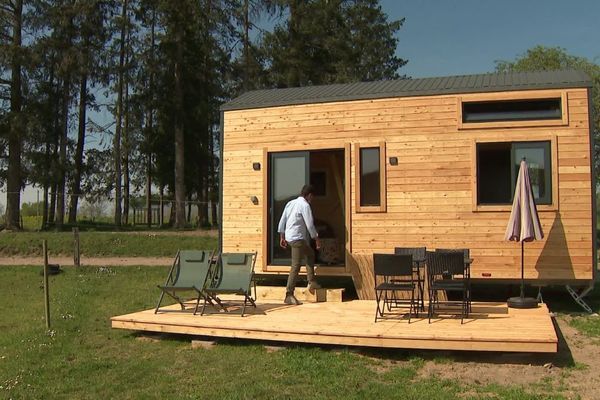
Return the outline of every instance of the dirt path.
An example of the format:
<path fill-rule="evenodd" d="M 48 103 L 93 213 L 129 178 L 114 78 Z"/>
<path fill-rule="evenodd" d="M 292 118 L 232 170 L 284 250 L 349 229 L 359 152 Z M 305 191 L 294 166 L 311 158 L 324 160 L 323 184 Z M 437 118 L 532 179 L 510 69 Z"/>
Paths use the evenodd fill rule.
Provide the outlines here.
<path fill-rule="evenodd" d="M 102 266 L 170 266 L 173 262 L 173 258 L 163 257 L 97 257 L 91 258 L 83 256 L 81 259 L 81 265 Z M 42 257 L 0 257 L 0 266 L 23 265 L 42 265 L 43 261 Z M 62 256 L 49 256 L 49 263 L 65 266 L 73 265 L 73 258 Z"/>

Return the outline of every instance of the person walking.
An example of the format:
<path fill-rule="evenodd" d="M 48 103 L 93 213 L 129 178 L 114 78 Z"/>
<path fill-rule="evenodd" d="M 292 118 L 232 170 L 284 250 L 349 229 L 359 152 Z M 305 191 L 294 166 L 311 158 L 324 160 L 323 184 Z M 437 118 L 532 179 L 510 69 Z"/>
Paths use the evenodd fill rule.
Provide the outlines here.
<path fill-rule="evenodd" d="M 312 291 L 321 287 L 315 279 L 314 269 L 315 253 L 310 244 L 311 237 L 316 241 L 316 248 L 320 249 L 320 242 L 317 231 L 314 225 L 314 220 L 310 203 L 311 205 L 314 195 L 314 187 L 311 185 L 303 185 L 300 196 L 293 200 L 289 201 L 286 205 L 278 226 L 278 231 L 280 235 L 280 246 L 285 249 L 289 246 L 291 249 L 291 269 L 288 277 L 284 302 L 285 304 L 298 305 L 303 304 L 294 296 L 294 292 L 297 278 L 304 258 L 306 264 L 308 284 L 308 289 Z"/>

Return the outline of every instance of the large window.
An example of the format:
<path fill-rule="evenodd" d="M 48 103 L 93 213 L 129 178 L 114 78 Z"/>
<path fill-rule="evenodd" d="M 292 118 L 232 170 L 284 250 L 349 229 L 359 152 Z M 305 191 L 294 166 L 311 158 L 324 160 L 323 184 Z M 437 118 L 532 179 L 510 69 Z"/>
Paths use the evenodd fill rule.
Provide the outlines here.
<path fill-rule="evenodd" d="M 521 159 L 525 158 L 529 168 L 529 173 L 535 200 L 537 204 L 546 205 L 552 204 L 552 179 L 551 150 L 550 141 L 541 141 L 537 142 L 515 142 L 481 143 L 476 144 L 477 160 L 477 205 L 503 205 L 512 203 L 518 173 Z"/>
<path fill-rule="evenodd" d="M 357 211 L 361 212 L 380 212 L 385 211 L 386 205 L 385 174 L 385 147 L 383 142 L 376 146 L 357 146 L 356 156 L 357 164 L 356 174 L 357 192 Z"/>

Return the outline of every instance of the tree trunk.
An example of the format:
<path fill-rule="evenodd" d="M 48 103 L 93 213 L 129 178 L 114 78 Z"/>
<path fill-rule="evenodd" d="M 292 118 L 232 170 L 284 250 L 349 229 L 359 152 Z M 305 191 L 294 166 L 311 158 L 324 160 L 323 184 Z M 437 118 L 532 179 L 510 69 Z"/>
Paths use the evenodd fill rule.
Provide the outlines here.
<path fill-rule="evenodd" d="M 159 215 L 159 226 L 162 227 L 164 223 L 164 199 L 163 201 L 164 195 L 164 186 L 161 185 L 159 189 L 159 208 L 160 206 Z"/>
<path fill-rule="evenodd" d="M 150 228 L 152 224 L 152 208 L 151 197 L 152 175 L 152 156 L 150 140 L 153 130 L 153 104 L 151 101 L 147 111 L 146 134 L 147 153 L 146 158 L 146 202 L 147 226 Z M 155 33 L 155 10 L 153 10 L 153 16 L 151 26 L 151 67 L 152 65 L 149 81 L 149 86 L 153 97 L 154 95 L 154 75 L 153 77 L 154 59 Z"/>
<path fill-rule="evenodd" d="M 147 220 L 146 222 L 148 227 L 150 228 L 152 224 L 152 212 L 151 193 L 152 177 L 151 175 L 152 171 L 151 154 L 149 150 L 146 159 L 146 208 Z"/>
<path fill-rule="evenodd" d="M 48 183 L 44 183 L 43 198 L 42 222 L 42 227 L 41 225 L 42 230 L 46 229 L 48 221 L 48 211 L 49 205 L 48 201 L 49 189 Z"/>
<path fill-rule="evenodd" d="M 171 205 L 169 219 L 168 226 L 173 227 L 176 220 L 177 212 L 178 207 L 177 202 L 172 200 L 170 203 Z M 182 208 L 184 207 L 180 207 L 178 208 Z"/>
<path fill-rule="evenodd" d="M 203 184 L 201 188 L 200 199 L 200 208 L 201 212 L 199 216 L 200 226 L 204 227 L 208 225 L 208 192 L 207 188 L 208 184 L 208 180 L 206 174 L 202 174 L 205 175 L 203 179 Z"/>
<path fill-rule="evenodd" d="M 81 178 L 83 163 L 83 157 L 85 140 L 86 120 L 87 98 L 87 74 L 83 74 L 80 84 L 79 107 L 79 115 L 78 138 L 75 154 L 75 165 L 73 173 L 68 221 L 71 224 L 76 224 L 77 220 L 77 215 L 78 201 L 80 197 L 80 192 Z"/>
<path fill-rule="evenodd" d="M 129 217 L 130 197 L 130 182 L 129 159 L 130 146 L 129 139 L 129 86 L 127 82 L 125 84 L 125 95 L 124 110 L 125 116 L 124 120 L 123 141 L 123 211 L 122 220 L 125 225 L 129 224 L 128 215 Z"/>
<path fill-rule="evenodd" d="M 51 187 L 50 204 L 48 216 L 48 221 L 49 223 L 53 223 L 55 219 L 55 216 L 57 195 L 56 190 L 57 192 L 57 183 L 53 182 Z"/>
<path fill-rule="evenodd" d="M 192 198 L 190 194 L 188 197 L 188 202 L 186 220 L 189 225 L 191 222 L 191 216 L 192 202 Z"/>
<path fill-rule="evenodd" d="M 122 192 L 121 159 L 122 161 L 121 146 L 122 116 L 123 110 L 123 95 L 125 51 L 125 43 L 127 24 L 125 23 L 127 16 L 128 0 L 123 0 L 122 7 L 122 24 L 120 36 L 120 52 L 119 59 L 118 80 L 117 109 L 115 134 L 113 142 L 113 154 L 115 166 L 115 201 L 114 222 L 116 226 L 121 226 L 122 218 L 122 208 L 121 204 L 122 198 Z"/>
<path fill-rule="evenodd" d="M 22 42 L 22 22 L 23 0 L 14 0 L 13 29 L 12 45 L 13 49 L 11 70 L 11 97 L 10 126 L 8 142 L 9 157 L 8 161 L 7 192 L 6 225 L 6 229 L 19 229 L 20 225 L 20 194 L 22 182 L 21 169 L 21 153 L 23 136 L 22 105 L 22 87 L 21 62 L 19 52 Z"/>
<path fill-rule="evenodd" d="M 66 182 L 67 160 L 68 123 L 69 115 L 70 85 L 70 80 L 66 78 L 63 83 L 62 104 L 62 124 L 59 145 L 59 172 L 57 192 L 57 208 L 55 218 L 55 222 L 58 229 L 62 228 L 64 222 L 65 210 L 65 188 Z"/>
<path fill-rule="evenodd" d="M 174 131 L 175 139 L 175 208 L 176 212 L 175 217 L 175 227 L 179 229 L 184 228 L 185 224 L 185 210 L 184 206 L 185 198 L 185 182 L 184 143 L 183 106 L 184 106 L 183 97 L 183 84 L 182 80 L 183 60 L 182 27 L 175 25 L 176 33 L 176 52 L 174 84 L 175 86 L 175 92 L 176 114 Z"/>
<path fill-rule="evenodd" d="M 244 39 L 243 37 L 244 45 L 244 75 L 243 79 L 244 79 L 243 85 L 244 91 L 248 91 L 249 69 L 249 34 L 250 27 L 249 24 L 249 0 L 244 0 L 244 7 L 243 11 L 244 15 Z"/>
<path fill-rule="evenodd" d="M 208 167 L 209 183 L 208 185 L 209 193 L 208 197 L 210 201 L 210 222 L 213 226 L 217 226 L 217 218 L 218 220 L 217 212 L 218 192 L 219 178 L 216 174 L 216 170 L 215 165 L 216 157 L 214 156 L 214 152 L 216 137 L 211 127 L 209 130 L 208 146 L 209 148 L 209 160 Z"/>

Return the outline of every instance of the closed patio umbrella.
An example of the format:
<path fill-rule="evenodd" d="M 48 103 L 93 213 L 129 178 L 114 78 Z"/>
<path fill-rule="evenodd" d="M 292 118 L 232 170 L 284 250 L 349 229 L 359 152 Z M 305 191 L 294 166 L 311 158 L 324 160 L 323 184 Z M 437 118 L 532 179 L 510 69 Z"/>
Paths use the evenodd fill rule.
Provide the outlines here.
<path fill-rule="evenodd" d="M 508 299 L 508 306 L 515 308 L 533 308 L 537 307 L 538 303 L 537 299 L 524 297 L 524 243 L 536 240 L 540 240 L 544 237 L 538 215 L 530 180 L 527 163 L 524 158 L 520 164 L 511 213 L 505 235 L 505 240 L 521 242 L 521 288 L 519 297 L 513 297 Z"/>

